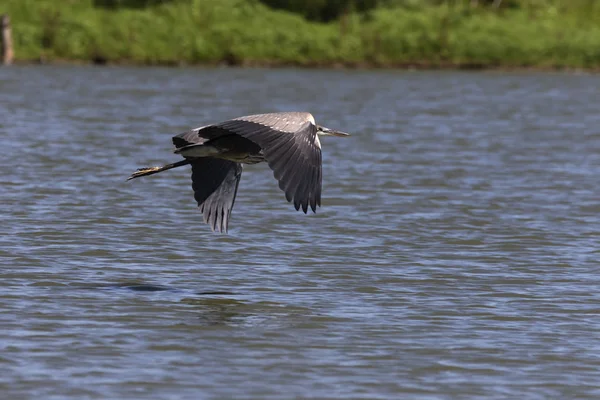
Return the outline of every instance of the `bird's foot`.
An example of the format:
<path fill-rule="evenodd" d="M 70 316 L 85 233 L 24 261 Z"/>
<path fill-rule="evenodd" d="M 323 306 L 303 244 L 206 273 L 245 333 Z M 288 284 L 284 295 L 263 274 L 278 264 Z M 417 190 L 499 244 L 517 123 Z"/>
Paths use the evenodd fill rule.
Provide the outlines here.
<path fill-rule="evenodd" d="M 130 176 L 127 180 L 127 181 L 135 178 L 147 175 L 161 171 L 162 167 L 156 166 L 155 167 L 151 167 L 141 168 L 139 169 Z"/>

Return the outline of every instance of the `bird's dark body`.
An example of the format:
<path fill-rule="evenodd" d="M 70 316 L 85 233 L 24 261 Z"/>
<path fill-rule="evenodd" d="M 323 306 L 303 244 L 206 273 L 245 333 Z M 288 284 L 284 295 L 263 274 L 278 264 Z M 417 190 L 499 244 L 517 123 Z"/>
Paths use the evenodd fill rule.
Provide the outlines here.
<path fill-rule="evenodd" d="M 311 113 L 294 112 L 252 115 L 194 129 L 177 135 L 172 138 L 176 153 L 184 157 L 182 161 L 160 167 L 142 168 L 132 175 L 130 179 L 159 172 L 188 164 L 192 166 L 192 186 L 195 198 L 204 216 L 204 220 L 216 231 L 226 232 L 242 172 L 242 164 L 253 164 L 266 161 L 273 172 L 288 201 L 292 202 L 298 211 L 301 207 L 305 214 L 310 206 L 314 213 L 321 202 L 322 175 L 321 170 L 321 146 L 316 132 L 346 137 L 347 134 L 330 130 L 316 125 Z"/>
<path fill-rule="evenodd" d="M 179 152 L 184 148 L 191 146 L 206 146 L 215 148 L 219 153 L 213 156 L 213 157 L 245 164 L 253 164 L 265 161 L 264 155 L 260 146 L 250 140 L 237 135 L 228 134 L 223 136 L 218 137 L 209 140 L 204 138 L 200 138 L 199 143 L 193 144 L 187 144 L 181 147 L 177 147 L 175 152 Z M 173 142 L 182 143 L 179 139 L 181 135 L 173 137 Z"/>

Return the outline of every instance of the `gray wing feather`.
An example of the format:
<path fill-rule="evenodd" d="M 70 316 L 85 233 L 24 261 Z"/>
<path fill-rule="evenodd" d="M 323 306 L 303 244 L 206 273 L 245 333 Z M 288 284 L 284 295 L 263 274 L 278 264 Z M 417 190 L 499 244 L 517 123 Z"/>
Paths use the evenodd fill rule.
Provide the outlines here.
<path fill-rule="evenodd" d="M 242 171 L 242 165 L 231 161 L 212 158 L 198 158 L 191 161 L 192 171 L 192 187 L 194 191 L 194 196 L 203 215 L 204 221 L 209 224 L 212 230 L 225 233 L 227 232 L 229 221 L 234 204 Z"/>
<path fill-rule="evenodd" d="M 295 133 L 302 129 L 305 125 L 307 123 L 314 125 L 314 118 L 310 113 L 304 112 L 285 112 L 281 113 L 259 114 L 235 118 L 234 121 L 245 121 L 259 124 L 280 132 L 291 133 Z"/>
<path fill-rule="evenodd" d="M 263 114 L 237 118 L 214 126 L 246 138 L 261 146 L 268 164 L 273 171 L 275 177 L 279 182 L 279 186 L 285 193 L 287 200 L 294 203 L 296 210 L 302 209 L 306 213 L 309 206 L 314 212 L 321 203 L 321 150 L 318 142 L 314 120 L 309 113 L 277 113 L 273 114 Z"/>

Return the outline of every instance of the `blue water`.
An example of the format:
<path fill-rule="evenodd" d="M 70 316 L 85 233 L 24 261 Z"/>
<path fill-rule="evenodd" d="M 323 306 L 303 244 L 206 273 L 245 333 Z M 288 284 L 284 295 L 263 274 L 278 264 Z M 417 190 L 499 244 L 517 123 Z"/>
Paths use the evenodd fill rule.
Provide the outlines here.
<path fill-rule="evenodd" d="M 0 398 L 85 399 L 128 398 L 179 399 L 389 399 L 408 398 L 431 399 L 595 399 L 600 396 L 599 241 L 600 110 L 599 76 L 531 73 L 394 72 L 246 69 L 156 68 L 18 66 L 0 69 L 0 213 L 3 233 L 0 237 Z M 245 167 L 227 236 L 215 234 L 204 223 L 193 198 L 189 169 L 183 168 L 125 183 L 125 178 L 138 167 L 177 161 L 169 138 L 185 129 L 248 114 L 288 110 L 311 111 L 320 124 L 354 134 L 350 139 L 323 138 L 323 205 L 314 216 L 298 213 L 285 199 L 266 164 Z"/>

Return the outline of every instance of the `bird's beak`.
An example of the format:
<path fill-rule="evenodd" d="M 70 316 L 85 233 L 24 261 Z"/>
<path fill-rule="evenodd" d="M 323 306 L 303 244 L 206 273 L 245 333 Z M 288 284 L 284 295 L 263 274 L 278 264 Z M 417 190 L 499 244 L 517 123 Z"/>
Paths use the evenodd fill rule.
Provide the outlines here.
<path fill-rule="evenodd" d="M 330 129 L 325 127 L 321 127 L 321 131 L 319 132 L 318 133 L 325 136 L 331 136 L 346 137 L 350 136 L 350 134 L 343 132 Z"/>

